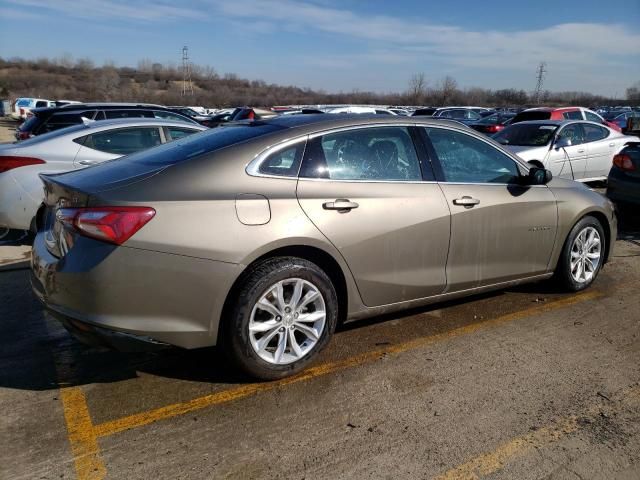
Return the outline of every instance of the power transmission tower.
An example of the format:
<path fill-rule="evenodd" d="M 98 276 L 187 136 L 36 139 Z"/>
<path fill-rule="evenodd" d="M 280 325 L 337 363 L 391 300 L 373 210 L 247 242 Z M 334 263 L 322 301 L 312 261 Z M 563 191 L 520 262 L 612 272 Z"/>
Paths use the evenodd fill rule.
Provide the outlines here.
<path fill-rule="evenodd" d="M 541 100 L 542 92 L 545 76 L 547 72 L 546 67 L 546 62 L 542 61 L 538 66 L 536 76 L 537 80 L 536 87 L 534 93 L 534 99 L 536 104 L 539 104 Z"/>
<path fill-rule="evenodd" d="M 193 86 L 191 78 L 191 65 L 189 61 L 188 52 L 188 47 L 184 46 L 182 50 L 182 65 L 183 77 L 182 92 L 182 96 L 193 95 Z"/>

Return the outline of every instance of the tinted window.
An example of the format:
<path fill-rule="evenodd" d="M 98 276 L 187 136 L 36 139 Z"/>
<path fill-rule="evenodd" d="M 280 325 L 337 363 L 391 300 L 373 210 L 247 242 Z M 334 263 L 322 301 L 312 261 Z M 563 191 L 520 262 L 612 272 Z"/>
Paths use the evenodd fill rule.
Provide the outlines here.
<path fill-rule="evenodd" d="M 517 114 L 514 118 L 513 123 L 532 120 L 547 120 L 551 118 L 551 112 L 547 111 L 539 111 L 533 110 L 535 111 L 524 111 Z"/>
<path fill-rule="evenodd" d="M 589 111 L 585 111 L 585 115 L 587 120 L 592 121 L 598 123 L 602 123 L 602 119 L 597 115 L 594 113 Z"/>
<path fill-rule="evenodd" d="M 106 110 L 104 111 L 106 119 L 129 118 L 139 118 L 143 117 L 148 118 L 154 118 L 153 112 L 144 110 Z"/>
<path fill-rule="evenodd" d="M 583 130 L 580 124 L 576 123 L 564 127 L 558 134 L 558 139 L 567 138 L 571 141 L 571 145 L 578 145 L 584 143 L 584 135 Z"/>
<path fill-rule="evenodd" d="M 584 133 L 584 137 L 586 142 L 591 142 L 601 140 L 609 136 L 609 130 L 603 127 L 595 125 L 587 124 L 583 124 Z"/>
<path fill-rule="evenodd" d="M 114 154 L 125 155 L 147 149 L 161 144 L 159 128 L 137 127 L 135 128 L 127 128 L 97 133 L 88 135 L 84 143 L 86 147 L 100 151 Z"/>
<path fill-rule="evenodd" d="M 21 107 L 27 107 L 30 105 L 31 101 L 28 99 L 21 99 L 16 102 L 16 106 Z"/>
<path fill-rule="evenodd" d="M 523 146 L 529 146 L 534 147 L 547 145 L 552 138 L 558 127 L 555 125 L 526 124 L 518 123 L 519 124 L 511 125 L 493 136 L 493 139 L 504 145 Z"/>
<path fill-rule="evenodd" d="M 37 101 L 35 106 L 36 108 L 40 108 L 47 107 L 49 102 L 47 101 Z"/>
<path fill-rule="evenodd" d="M 192 123 L 190 119 L 188 119 L 181 115 L 172 112 L 164 111 L 153 111 L 153 115 L 155 118 L 162 119 L 167 119 L 177 121 L 181 121 L 187 123 Z"/>
<path fill-rule="evenodd" d="M 190 135 L 194 133 L 198 133 L 200 131 L 191 128 L 179 127 L 165 127 L 165 130 L 170 138 L 167 139 L 168 141 L 177 140 L 186 136 Z"/>
<path fill-rule="evenodd" d="M 381 127 L 349 130 L 317 137 L 309 141 L 301 176 L 317 178 L 325 178 L 345 180 L 421 180 L 421 175 L 418 160 L 408 129 L 404 127 Z"/>
<path fill-rule="evenodd" d="M 473 183 L 512 183 L 520 176 L 519 169 L 514 161 L 494 147 L 485 142 L 468 135 L 450 130 L 435 128 L 425 128 L 432 144 L 441 167 L 444 181 L 450 182 Z"/>
<path fill-rule="evenodd" d="M 566 119 L 573 120 L 579 120 L 583 119 L 582 114 L 580 111 L 571 111 L 567 112 L 564 112 L 562 116 Z"/>
<path fill-rule="evenodd" d="M 261 173 L 270 175 L 289 176 L 293 177 L 297 176 L 304 148 L 304 142 L 302 142 L 275 152 L 270 155 L 260 164 L 259 171 Z"/>
<path fill-rule="evenodd" d="M 74 125 L 77 125 L 83 123 L 82 118 L 93 119 L 96 111 L 86 111 L 84 112 L 77 112 L 52 115 L 45 124 L 41 127 L 40 132 L 48 132 Z"/>

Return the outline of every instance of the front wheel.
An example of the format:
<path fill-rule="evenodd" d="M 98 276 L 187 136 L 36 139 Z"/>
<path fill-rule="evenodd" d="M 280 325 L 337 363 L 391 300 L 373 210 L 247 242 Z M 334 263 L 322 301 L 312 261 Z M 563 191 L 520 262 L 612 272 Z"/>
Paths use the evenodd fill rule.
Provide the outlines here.
<path fill-rule="evenodd" d="M 243 279 L 235 305 L 225 320 L 222 342 L 228 357 L 243 371 L 254 377 L 265 380 L 277 379 L 296 373 L 305 367 L 328 342 L 336 327 L 338 315 L 338 303 L 336 293 L 331 281 L 324 271 L 312 262 L 297 257 L 280 257 L 267 260 L 252 268 Z"/>
<path fill-rule="evenodd" d="M 555 274 L 555 279 L 562 288 L 569 291 L 578 291 L 586 288 L 595 280 L 604 262 L 605 248 L 605 236 L 601 223 L 595 218 L 591 216 L 586 216 L 575 225 L 568 236 L 560 256 Z"/>

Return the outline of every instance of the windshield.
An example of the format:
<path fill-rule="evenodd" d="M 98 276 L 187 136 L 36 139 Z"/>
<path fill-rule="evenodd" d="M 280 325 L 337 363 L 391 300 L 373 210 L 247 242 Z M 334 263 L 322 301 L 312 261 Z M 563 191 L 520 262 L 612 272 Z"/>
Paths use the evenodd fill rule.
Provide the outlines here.
<path fill-rule="evenodd" d="M 532 124 L 516 124 L 508 127 L 493 136 L 493 139 L 504 145 L 519 146 L 527 146 L 534 147 L 547 145 L 553 137 L 558 128 L 558 125 Z"/>

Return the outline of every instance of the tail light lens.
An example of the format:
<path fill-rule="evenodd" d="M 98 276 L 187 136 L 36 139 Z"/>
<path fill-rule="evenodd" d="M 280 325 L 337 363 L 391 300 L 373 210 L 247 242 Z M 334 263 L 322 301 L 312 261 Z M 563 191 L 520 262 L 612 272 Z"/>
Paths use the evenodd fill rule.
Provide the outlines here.
<path fill-rule="evenodd" d="M 616 154 L 613 159 L 613 164 L 620 169 L 624 171 L 635 171 L 636 167 L 630 156 L 626 154 Z"/>
<path fill-rule="evenodd" d="M 20 108 L 20 110 L 19 108 L 20 116 L 23 116 L 25 111 L 24 108 Z"/>
<path fill-rule="evenodd" d="M 18 139 L 21 140 L 25 140 L 33 137 L 33 136 L 30 132 L 26 131 L 18 131 Z"/>
<path fill-rule="evenodd" d="M 491 133 L 495 133 L 503 129 L 504 127 L 500 125 L 490 125 L 486 127 L 486 132 Z"/>
<path fill-rule="evenodd" d="M 56 218 L 64 224 L 75 229 L 81 235 L 117 245 L 121 245 L 130 238 L 155 216 L 155 210 L 150 207 L 96 207 L 94 208 L 60 209 L 56 214 Z"/>
<path fill-rule="evenodd" d="M 38 164 L 42 164 L 47 163 L 43 160 L 38 158 L 31 157 L 11 156 L 0 156 L 0 173 L 17 168 L 25 166 Z"/>

